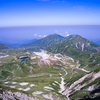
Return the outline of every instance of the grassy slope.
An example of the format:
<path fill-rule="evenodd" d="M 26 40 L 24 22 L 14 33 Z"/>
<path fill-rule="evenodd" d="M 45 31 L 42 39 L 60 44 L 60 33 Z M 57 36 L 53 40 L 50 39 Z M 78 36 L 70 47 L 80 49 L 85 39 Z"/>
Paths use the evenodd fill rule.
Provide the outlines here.
<path fill-rule="evenodd" d="M 7 89 L 16 90 L 14 91 L 19 91 L 18 88 L 22 88 L 24 89 L 28 87 L 30 87 L 31 84 L 35 84 L 36 86 L 37 87 L 32 87 L 31 90 L 26 92 L 27 93 L 33 96 L 32 93 L 38 91 L 42 91 L 43 93 L 44 94 L 48 94 L 50 93 L 55 96 L 53 97 L 56 98 L 56 93 L 58 93 L 59 87 L 59 85 L 54 86 L 51 84 L 55 81 L 59 82 L 60 84 L 61 80 L 59 73 L 63 74 L 65 72 L 62 70 L 58 68 L 61 67 L 63 66 L 59 66 L 55 64 L 54 66 L 45 66 L 44 64 L 42 67 L 38 66 L 37 61 L 37 59 L 35 59 L 31 60 L 30 57 L 32 54 L 32 52 L 28 52 L 31 54 L 27 54 L 26 52 L 20 52 L 16 55 L 16 53 L 15 54 L 15 55 L 14 54 L 14 52 L 7 58 L 13 57 L 9 61 L 6 59 L 2 58 L 1 61 L 3 62 L 0 65 L 0 83 L 2 84 L 7 81 L 10 83 L 4 85 L 10 86 L 14 86 L 17 88 L 13 89 L 10 88 L 8 86 Z M 21 61 L 20 63 L 21 59 L 18 59 L 20 56 L 29 56 L 29 58 L 22 62 Z M 47 86 L 55 88 L 53 89 L 55 90 L 50 90 L 50 92 L 49 92 L 45 90 L 44 91 L 44 86 Z M 29 82 L 29 85 L 25 86 L 20 86 L 19 83 L 21 83 L 22 82 Z M 58 96 L 57 97 L 63 100 L 62 98 L 67 98 L 60 95 Z M 30 67 L 29 69 L 30 65 L 33 69 L 32 68 L 32 73 L 30 73 Z M 38 95 L 40 96 L 36 98 L 43 98 L 42 95 Z M 12 84 L 12 82 L 17 82 L 18 84 Z M 17 60 L 13 59 L 14 56 L 17 58 L 17 59 Z M 32 76 L 34 77 L 28 77 L 32 75 L 34 75 L 37 77 Z M 59 69 L 52 68 L 55 66 L 56 67 Z M 31 64 L 31 62 L 36 62 L 33 64 Z M 7 63 L 3 63 L 4 62 L 6 62 L 7 60 Z M 51 74 L 51 78 L 50 76 Z M 21 92 L 23 92 L 22 90 Z M 15 73 L 12 73 L 13 72 Z M 38 76 L 39 75 L 41 76 Z"/>
<path fill-rule="evenodd" d="M 57 34 L 52 34 L 54 35 L 50 35 L 46 37 L 36 41 L 32 43 L 26 44 L 21 45 L 21 47 L 25 47 L 34 46 L 38 46 L 42 48 L 43 49 L 45 49 L 49 47 L 62 42 L 64 37 L 61 36 Z"/>
<path fill-rule="evenodd" d="M 29 87 L 30 84 L 37 84 L 37 87 L 34 87 L 30 89 L 32 90 L 25 92 L 32 95 L 32 93 L 39 90 L 44 92 L 44 94 L 52 93 L 53 95 L 58 94 L 58 98 L 59 97 L 63 100 L 64 97 L 60 94 L 58 93 L 59 87 L 59 85 L 55 83 L 57 85 L 55 86 L 51 84 L 55 82 L 53 81 L 61 82 L 61 77 L 59 74 L 60 72 L 63 76 L 65 73 L 63 70 L 59 69 L 54 69 L 53 66 L 45 66 L 39 67 L 37 63 L 37 59 L 32 60 L 29 58 L 25 60 L 24 62 L 20 63 L 21 60 L 17 58 L 19 58 L 21 56 L 28 56 L 30 57 L 32 54 L 32 52 L 28 52 L 31 54 L 27 54 L 26 52 L 23 52 L 23 50 L 24 49 L 17 50 L 19 49 L 15 49 L 15 51 L 11 50 L 13 51 L 7 52 L 11 55 L 7 58 L 1 59 L 2 62 L 9 61 L 6 63 L 0 63 L 0 69 L 1 67 L 0 76 L 0 80 L 3 80 L 11 82 L 10 83 L 6 85 L 11 86 L 9 85 L 13 86 L 12 85 L 11 81 L 12 82 L 14 81 L 19 83 L 24 82 L 29 82 L 29 85 L 27 86 L 21 87 L 19 84 L 13 85 L 16 86 L 16 92 L 17 90 L 18 92 L 17 88 L 21 88 L 19 87 L 26 89 L 24 88 Z M 71 46 L 64 49 L 61 48 L 57 50 L 59 50 L 59 52 L 63 50 L 62 54 L 67 54 L 65 55 L 70 56 L 74 58 L 76 62 L 75 61 L 75 65 L 78 59 L 79 60 L 81 64 L 81 67 L 85 67 L 87 65 L 89 66 L 85 68 L 88 70 L 93 71 L 98 71 L 100 66 L 98 65 L 100 61 L 99 59 L 100 55 L 100 53 L 88 53 L 80 51 L 78 51 L 74 48 Z M 73 73 L 71 68 L 67 66 L 59 66 L 55 64 L 54 66 L 60 68 L 65 67 L 63 68 L 67 68 L 66 70 L 68 71 L 68 75 L 64 77 L 65 79 L 66 84 L 69 83 L 69 86 L 75 81 L 85 75 L 86 73 L 77 69 L 73 69 Z M 86 94 L 82 93 L 85 91 L 77 92 L 72 96 L 73 98 L 82 97 L 86 95 Z M 48 92 L 44 90 L 44 86 L 48 86 L 53 87 L 54 90 L 49 92 Z M 35 75 L 39 77 L 28 77 L 28 75 Z M 30 72 L 30 65 L 33 69 L 31 74 Z M 4 80 L 9 76 L 11 77 L 7 80 Z M 14 76 L 12 72 L 12 71 L 15 69 Z M 17 60 L 14 60 L 14 56 L 16 56 Z M 31 62 L 36 62 L 35 64 L 31 64 Z M 41 98 L 43 96 L 41 95 L 37 98 Z M 41 75 L 44 74 L 46 75 L 40 76 L 37 75 Z M 51 77 L 50 78 L 50 73 L 53 76 Z M 11 59 L 8 61 L 9 57 Z M 56 54 L 58 51 L 55 51 Z M 3 82 L 1 81 L 1 85 Z M 13 52 L 13 53 L 10 52 L 14 51 Z M 5 74 L 6 72 L 7 74 L 7 75 Z M 97 83 L 97 82 L 98 81 L 94 82 Z M 87 92 L 88 94 L 90 93 L 88 92 Z M 71 79 L 69 78 L 72 77 Z M 16 53 L 17 51 L 17 55 Z M 56 98 L 55 96 L 54 98 Z"/>

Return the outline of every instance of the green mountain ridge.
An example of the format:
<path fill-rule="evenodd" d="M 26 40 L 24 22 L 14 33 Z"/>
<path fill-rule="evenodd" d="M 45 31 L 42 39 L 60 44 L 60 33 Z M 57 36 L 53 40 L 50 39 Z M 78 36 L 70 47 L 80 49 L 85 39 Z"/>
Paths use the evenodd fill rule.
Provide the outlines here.
<path fill-rule="evenodd" d="M 87 52 L 99 52 L 100 50 L 100 46 L 97 44 L 86 39 L 79 35 L 71 35 L 67 37 L 65 42 L 69 45 L 70 45 L 79 50 Z"/>
<path fill-rule="evenodd" d="M 52 34 L 54 35 L 50 35 L 46 37 L 36 41 L 28 44 L 24 44 L 19 47 L 25 47 L 34 46 L 38 46 L 42 48 L 43 49 L 47 49 L 49 47 L 62 42 L 63 41 L 65 41 L 63 39 L 65 38 L 57 34 Z"/>
<path fill-rule="evenodd" d="M 69 51 L 71 49 L 78 50 L 86 52 L 99 52 L 100 50 L 100 46 L 99 45 L 84 38 L 78 35 L 71 35 L 67 37 L 66 37 L 65 41 L 59 44 L 57 44 L 53 46 L 48 48 L 47 50 L 54 53 L 64 53 L 64 51 Z"/>
<path fill-rule="evenodd" d="M 88 52 L 99 52 L 100 50 L 100 46 L 97 44 L 82 37 L 78 35 L 71 35 L 67 37 L 63 37 L 57 34 L 52 34 L 54 35 L 50 35 L 46 37 L 36 41 L 28 44 L 24 44 L 19 47 L 27 47 L 34 46 L 38 46 L 42 49 L 46 49 L 57 44 L 57 46 L 61 46 L 60 45 L 64 47 L 64 45 L 66 49 L 67 46 L 71 46 L 77 49 L 78 50 Z"/>

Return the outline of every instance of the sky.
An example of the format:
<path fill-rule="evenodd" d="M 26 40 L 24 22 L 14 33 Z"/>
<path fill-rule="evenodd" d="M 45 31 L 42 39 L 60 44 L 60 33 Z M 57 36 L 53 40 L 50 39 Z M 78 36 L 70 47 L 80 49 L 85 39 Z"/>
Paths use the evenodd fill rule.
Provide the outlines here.
<path fill-rule="evenodd" d="M 100 0 L 0 0 L 0 42 L 3 41 L 17 41 L 24 39 L 39 39 L 44 37 L 50 34 L 52 34 L 56 33 L 61 35 L 65 37 L 66 36 L 74 34 L 77 34 L 82 36 L 88 39 L 93 40 L 100 40 Z"/>
<path fill-rule="evenodd" d="M 25 26 L 42 25 L 100 25 L 100 0 L 0 0 L 0 27 L 4 27 L 21 26 Z"/>

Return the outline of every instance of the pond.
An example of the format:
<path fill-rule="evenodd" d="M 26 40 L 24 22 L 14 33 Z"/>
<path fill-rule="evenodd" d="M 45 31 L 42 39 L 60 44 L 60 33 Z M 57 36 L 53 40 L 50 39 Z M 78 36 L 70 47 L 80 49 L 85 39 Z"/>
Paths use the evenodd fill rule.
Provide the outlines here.
<path fill-rule="evenodd" d="M 19 58 L 23 60 L 21 62 L 25 61 L 25 59 L 30 58 L 28 56 L 26 57 Z"/>

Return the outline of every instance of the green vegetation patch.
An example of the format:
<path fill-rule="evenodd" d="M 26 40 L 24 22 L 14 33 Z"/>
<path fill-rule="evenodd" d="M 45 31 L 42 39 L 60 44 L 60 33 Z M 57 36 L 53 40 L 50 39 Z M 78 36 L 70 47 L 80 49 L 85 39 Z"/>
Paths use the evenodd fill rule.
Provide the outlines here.
<path fill-rule="evenodd" d="M 89 92 L 87 91 L 78 91 L 74 92 L 71 96 L 71 99 L 82 98 L 87 95 L 89 95 Z"/>
<path fill-rule="evenodd" d="M 12 76 L 12 75 L 13 74 L 8 71 L 2 70 L 2 74 L 1 75 L 5 77 Z"/>

